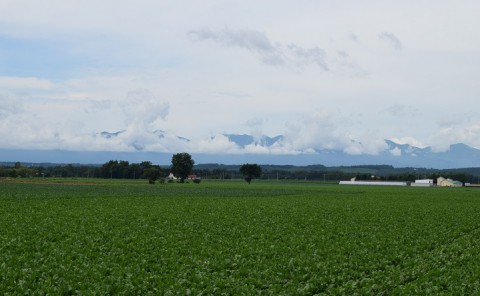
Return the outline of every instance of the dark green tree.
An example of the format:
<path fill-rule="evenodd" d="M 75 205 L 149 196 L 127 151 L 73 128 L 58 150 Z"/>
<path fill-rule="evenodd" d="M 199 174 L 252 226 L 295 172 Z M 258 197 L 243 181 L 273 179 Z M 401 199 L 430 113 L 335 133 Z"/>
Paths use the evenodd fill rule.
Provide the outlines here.
<path fill-rule="evenodd" d="M 159 179 L 162 173 L 159 167 L 153 166 L 149 168 L 148 168 L 143 171 L 143 176 L 148 180 L 149 184 L 155 184 L 155 181 Z"/>
<path fill-rule="evenodd" d="M 255 178 L 259 178 L 261 176 L 262 170 L 260 166 L 256 164 L 250 164 L 246 163 L 248 164 L 243 164 L 240 168 L 240 172 L 244 177 L 244 178 L 250 185 L 251 180 Z"/>
<path fill-rule="evenodd" d="M 173 154 L 171 162 L 172 163 L 171 168 L 171 172 L 175 175 L 179 177 L 181 182 L 185 182 L 184 181 L 188 176 L 190 174 L 195 163 L 190 154 L 184 152 L 182 153 Z"/>

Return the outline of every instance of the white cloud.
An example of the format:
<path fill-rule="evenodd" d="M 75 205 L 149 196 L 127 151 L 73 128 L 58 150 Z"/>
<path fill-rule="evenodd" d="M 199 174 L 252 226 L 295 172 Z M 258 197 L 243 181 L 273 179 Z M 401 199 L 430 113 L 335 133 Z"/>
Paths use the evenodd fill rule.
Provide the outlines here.
<path fill-rule="evenodd" d="M 127 94 L 126 100 L 121 101 L 121 105 L 126 115 L 126 119 L 131 122 L 139 122 L 148 125 L 153 124 L 156 120 L 161 119 L 165 119 L 169 113 L 170 106 L 168 102 L 157 97 L 151 91 L 144 89 L 137 89 L 139 90 L 129 91 Z"/>
<path fill-rule="evenodd" d="M 317 149 L 340 149 L 345 146 L 346 142 L 348 142 L 348 138 L 343 133 L 339 131 L 339 128 L 342 123 L 341 119 L 337 118 L 332 114 L 321 112 L 317 112 L 312 115 L 306 117 L 299 123 L 291 122 L 286 125 L 288 129 L 285 134 L 285 144 L 293 148 L 300 149 L 316 148 Z"/>
<path fill-rule="evenodd" d="M 201 41 L 204 40 L 212 40 L 227 46 L 244 48 L 245 49 L 262 54 L 267 54 L 275 53 L 276 49 L 272 43 L 264 33 L 252 30 L 232 30 L 228 28 L 224 28 L 222 31 L 215 32 L 207 28 L 200 30 L 192 30 L 187 33 L 192 39 Z"/>
<path fill-rule="evenodd" d="M 195 139 L 190 142 L 188 146 L 189 151 L 200 153 L 208 153 L 212 154 L 217 153 L 223 154 L 224 153 L 231 154 L 235 154 L 242 153 L 241 149 L 237 145 L 232 142 L 228 140 L 228 138 L 221 134 L 218 134 L 212 137 L 205 139 Z"/>
<path fill-rule="evenodd" d="M 391 155 L 396 156 L 398 157 L 402 155 L 402 153 L 401 149 L 400 149 L 397 147 L 394 148 L 389 151 Z"/>
<path fill-rule="evenodd" d="M 189 3 L 140 0 L 135 2 L 115 1 L 37 1 L 15 0 L 1 8 L 0 48 L 0 134 L 3 146 L 49 148 L 133 150 L 168 151 L 174 149 L 189 149 L 219 153 L 223 151 L 245 152 L 220 137 L 208 138 L 219 133 L 249 133 L 259 139 L 262 134 L 285 135 L 285 140 L 267 151 L 257 145 L 248 146 L 249 151 L 265 153 L 309 153 L 318 149 L 339 149 L 352 154 L 366 153 L 374 154 L 385 149 L 382 142 L 385 137 L 422 147 L 432 145 L 436 149 L 447 149 L 451 143 L 462 142 L 480 148 L 478 122 L 474 109 L 480 90 L 477 78 L 480 74 L 480 40 L 472 37 L 480 33 L 477 14 L 479 1 L 460 1 L 452 11 L 450 1 L 443 0 L 420 4 L 367 1 L 328 2 L 308 1 L 302 4 L 273 1 L 246 1 L 227 4 L 215 1 Z M 118 138 L 108 140 L 95 135 L 102 131 L 115 132 L 125 130 Z M 151 133 L 162 129 L 169 134 L 162 139 Z M 179 140 L 176 135 L 191 138 L 190 142 Z"/>
<path fill-rule="evenodd" d="M 343 149 L 347 154 L 356 155 L 367 154 L 372 155 L 376 155 L 381 152 L 389 148 L 384 139 L 375 134 L 368 135 L 360 136 L 361 141 L 352 141 Z"/>
<path fill-rule="evenodd" d="M 168 102 L 157 97 L 151 91 L 144 89 L 138 89 L 127 93 L 126 98 L 117 102 L 118 106 L 123 112 L 123 119 L 126 126 L 124 131 L 117 138 L 130 147 L 139 150 L 151 149 L 152 145 L 161 151 L 167 151 L 168 149 L 163 140 L 159 142 L 159 135 L 154 133 L 160 129 L 169 112 L 170 106 Z M 167 139 L 170 141 L 179 141 L 175 137 Z"/>
<path fill-rule="evenodd" d="M 471 146 L 479 148 L 480 146 L 480 123 L 466 126 L 452 126 L 444 128 L 434 135 L 430 140 L 432 143 L 432 149 L 437 152 L 446 151 L 449 149 L 451 144 L 463 143 Z"/>
<path fill-rule="evenodd" d="M 403 144 L 407 144 L 414 147 L 423 148 L 428 147 L 420 141 L 412 137 L 404 137 L 400 138 L 391 138 L 390 140 L 398 144 L 405 145 Z"/>
<path fill-rule="evenodd" d="M 384 40 L 390 44 L 395 50 L 402 50 L 403 48 L 403 46 L 401 42 L 393 33 L 387 32 L 383 32 L 379 34 L 379 38 L 382 40 Z"/>
<path fill-rule="evenodd" d="M 259 55 L 261 60 L 267 65 L 280 66 L 287 65 L 299 67 L 304 67 L 310 65 L 315 65 L 326 71 L 330 71 L 326 57 L 326 52 L 317 46 L 309 48 L 304 48 L 293 43 L 283 44 L 277 42 L 273 42 L 267 37 L 265 33 L 253 30 L 233 30 L 226 28 L 220 31 L 213 31 L 207 28 L 200 30 L 192 30 L 188 32 L 188 36 L 197 41 L 211 40 L 230 47 L 235 47 L 242 48 L 255 53 Z"/>

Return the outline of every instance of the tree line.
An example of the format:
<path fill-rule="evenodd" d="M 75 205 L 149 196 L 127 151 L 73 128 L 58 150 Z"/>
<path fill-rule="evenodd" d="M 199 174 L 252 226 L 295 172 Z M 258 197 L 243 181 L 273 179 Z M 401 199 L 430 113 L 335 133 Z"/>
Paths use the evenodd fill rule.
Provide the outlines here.
<path fill-rule="evenodd" d="M 144 174 L 145 169 L 155 166 L 151 162 L 147 161 L 138 164 L 125 161 L 110 160 L 110 161 L 102 165 L 77 165 L 73 164 L 55 165 L 38 165 L 34 164 L 26 166 L 18 162 L 12 166 L 6 165 L 0 166 L 0 177 L 8 177 L 15 178 L 19 177 L 23 178 L 30 177 L 43 177 L 47 178 L 52 177 L 79 178 L 101 178 L 124 179 L 141 179 L 145 177 Z"/>
<path fill-rule="evenodd" d="M 441 176 L 463 182 L 476 183 L 480 180 L 480 168 L 473 168 L 450 170 L 422 169 L 412 168 L 394 168 L 390 166 L 362 166 L 340 167 L 326 167 L 321 165 L 298 167 L 294 166 L 254 165 L 247 170 L 244 166 L 250 164 L 238 165 L 204 164 L 195 166 L 195 162 L 188 153 L 177 153 L 172 156 L 172 164 L 168 166 L 160 166 L 148 161 L 137 163 L 132 163 L 122 160 L 111 160 L 101 165 L 87 165 L 65 164 L 61 165 L 51 164 L 38 164 L 24 165 L 19 162 L 10 164 L 4 164 L 0 166 L 0 177 L 20 178 L 33 177 L 97 178 L 112 179 L 146 179 L 153 182 L 166 177 L 172 172 L 182 183 L 190 175 L 194 175 L 198 178 L 205 179 L 246 179 L 246 181 L 256 178 L 267 180 L 298 180 L 321 181 L 333 183 L 342 180 L 348 180 L 355 177 L 359 180 L 412 181 L 416 179 L 436 179 Z"/>

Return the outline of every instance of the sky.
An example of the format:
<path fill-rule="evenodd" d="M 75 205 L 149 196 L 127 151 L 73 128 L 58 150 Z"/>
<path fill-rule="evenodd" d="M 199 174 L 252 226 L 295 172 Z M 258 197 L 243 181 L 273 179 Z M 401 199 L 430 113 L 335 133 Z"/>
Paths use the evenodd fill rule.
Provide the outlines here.
<path fill-rule="evenodd" d="M 262 153 L 285 154 L 311 153 L 317 149 L 338 149 L 351 154 L 376 154 L 387 149 L 385 139 L 421 147 L 431 146 L 435 151 L 446 151 L 450 144 L 461 143 L 480 149 L 480 117 L 478 113 L 480 89 L 480 4 L 479 0 L 399 1 L 388 0 L 236 1 L 72 0 L 0 0 L 0 148 L 19 149 L 47 149 L 103 151 L 137 151 L 227 153 Z M 267 148 L 253 144 L 241 149 L 222 134 L 249 134 L 256 137 L 284 135 L 283 141 Z M 104 138 L 102 132 L 114 133 L 124 131 L 116 137 Z M 188 143 L 176 136 L 188 138 Z"/>

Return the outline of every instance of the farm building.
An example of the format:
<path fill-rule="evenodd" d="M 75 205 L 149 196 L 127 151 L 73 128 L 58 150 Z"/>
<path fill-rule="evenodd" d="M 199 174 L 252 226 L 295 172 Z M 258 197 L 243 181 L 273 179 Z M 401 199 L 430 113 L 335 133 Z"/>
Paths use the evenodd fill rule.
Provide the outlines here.
<path fill-rule="evenodd" d="M 177 177 L 174 176 L 172 172 L 170 172 L 169 176 L 166 177 L 167 180 L 177 180 Z"/>
<path fill-rule="evenodd" d="M 459 181 L 457 181 L 447 178 L 448 179 L 441 177 L 437 178 L 437 186 L 444 187 L 462 187 L 463 185 L 463 183 Z"/>
<path fill-rule="evenodd" d="M 433 187 L 434 185 L 434 180 L 432 179 L 417 179 L 419 180 L 415 180 L 415 182 L 410 184 L 413 187 Z"/>
<path fill-rule="evenodd" d="M 409 182 L 397 182 L 377 181 L 355 181 L 350 180 L 352 181 L 340 181 L 339 184 L 342 185 L 361 185 L 380 186 L 409 186 Z"/>

